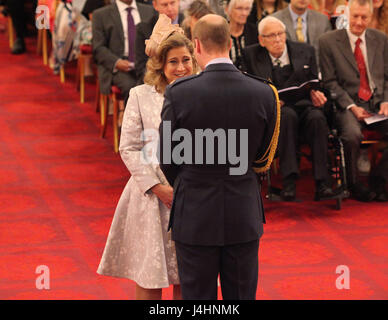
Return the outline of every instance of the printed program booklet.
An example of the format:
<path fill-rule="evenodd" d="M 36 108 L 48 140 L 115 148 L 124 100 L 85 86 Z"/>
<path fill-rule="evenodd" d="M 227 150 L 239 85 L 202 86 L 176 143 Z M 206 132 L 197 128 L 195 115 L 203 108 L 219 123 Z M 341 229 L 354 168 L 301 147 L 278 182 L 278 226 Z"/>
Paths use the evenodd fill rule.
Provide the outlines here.
<path fill-rule="evenodd" d="M 316 90 L 320 88 L 319 80 L 318 79 L 315 79 L 305 82 L 298 86 L 294 86 L 278 90 L 279 98 L 282 101 L 290 103 L 299 101 L 303 99 L 307 99 L 310 98 L 310 91 L 312 90 Z"/>

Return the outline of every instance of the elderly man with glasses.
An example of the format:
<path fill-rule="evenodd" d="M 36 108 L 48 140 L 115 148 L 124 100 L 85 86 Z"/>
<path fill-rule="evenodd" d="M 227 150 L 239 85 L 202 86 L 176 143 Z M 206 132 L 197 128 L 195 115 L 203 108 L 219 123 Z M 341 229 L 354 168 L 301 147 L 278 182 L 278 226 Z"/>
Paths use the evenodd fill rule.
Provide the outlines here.
<path fill-rule="evenodd" d="M 311 149 L 313 168 L 313 173 L 316 185 L 315 200 L 331 199 L 337 196 L 338 191 L 333 191 L 329 186 L 329 179 L 327 163 L 328 137 L 328 128 L 325 116 L 323 112 L 323 107 L 328 100 L 321 91 L 312 90 L 296 101 L 292 99 L 281 102 L 282 108 L 278 151 L 283 187 L 281 194 L 283 201 L 294 201 L 296 197 L 296 181 L 299 177 L 298 150 L 298 142 L 307 142 Z M 317 79 L 318 74 L 314 48 L 308 44 L 286 40 L 286 28 L 283 22 L 272 16 L 268 16 L 261 21 L 258 26 L 259 36 L 259 44 L 248 46 L 245 50 L 245 56 L 248 72 L 258 76 L 272 81 L 278 90 L 300 85 L 307 81 Z"/>

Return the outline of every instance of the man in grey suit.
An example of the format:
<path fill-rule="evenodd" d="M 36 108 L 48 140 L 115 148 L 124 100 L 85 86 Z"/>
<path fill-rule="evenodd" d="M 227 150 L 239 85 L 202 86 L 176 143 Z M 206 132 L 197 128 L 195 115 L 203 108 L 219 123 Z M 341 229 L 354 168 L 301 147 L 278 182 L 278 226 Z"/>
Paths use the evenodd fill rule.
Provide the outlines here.
<path fill-rule="evenodd" d="M 152 17 L 155 12 L 153 8 L 149 5 L 142 4 L 132 0 L 117 0 L 115 3 L 96 10 L 93 14 L 93 21 L 92 26 L 93 38 L 92 42 L 93 50 L 93 55 L 98 67 L 99 80 L 101 93 L 106 94 L 110 94 L 111 85 L 117 85 L 121 90 L 125 101 L 127 100 L 130 88 L 136 85 L 136 78 L 134 66 L 134 33 L 137 24 Z"/>
<path fill-rule="evenodd" d="M 381 121 L 366 125 L 365 120 L 375 113 L 388 116 L 388 37 L 383 33 L 374 29 L 367 28 L 372 16 L 373 7 L 372 0 L 350 0 L 349 5 L 349 29 L 336 30 L 322 36 L 319 40 L 321 70 L 325 86 L 332 92 L 336 94 L 336 100 L 339 110 L 337 115 L 339 128 L 344 144 L 347 175 L 351 194 L 360 201 L 370 201 L 374 199 L 380 201 L 388 201 L 388 195 L 386 189 L 386 184 L 388 180 L 388 147 L 384 152 L 379 164 L 371 171 L 369 179 L 369 188 L 361 184 L 357 177 L 357 160 L 360 150 L 360 143 L 363 138 L 362 129 L 374 130 L 379 132 L 385 140 L 388 140 L 388 120 Z"/>
<path fill-rule="evenodd" d="M 303 42 L 310 44 L 315 48 L 317 57 L 318 55 L 318 38 L 326 32 L 332 30 L 332 28 L 329 19 L 325 15 L 313 10 L 308 9 L 308 5 L 310 4 L 310 0 L 290 0 L 288 7 L 274 13 L 273 16 L 282 21 L 286 26 L 286 34 L 288 40 Z"/>

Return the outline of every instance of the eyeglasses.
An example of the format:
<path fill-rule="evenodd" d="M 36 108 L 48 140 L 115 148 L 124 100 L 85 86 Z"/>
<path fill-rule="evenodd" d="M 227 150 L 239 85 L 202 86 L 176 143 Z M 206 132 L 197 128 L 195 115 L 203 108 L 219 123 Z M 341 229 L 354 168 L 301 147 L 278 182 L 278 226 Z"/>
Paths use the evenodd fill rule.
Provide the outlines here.
<path fill-rule="evenodd" d="M 244 11 L 249 13 L 251 11 L 251 7 L 234 7 L 234 11 L 235 10 L 242 12 Z"/>
<path fill-rule="evenodd" d="M 270 40 L 274 40 L 278 37 L 280 38 L 284 36 L 285 35 L 285 31 L 282 31 L 282 32 L 267 34 L 269 35 L 261 35 L 261 36 Z"/>

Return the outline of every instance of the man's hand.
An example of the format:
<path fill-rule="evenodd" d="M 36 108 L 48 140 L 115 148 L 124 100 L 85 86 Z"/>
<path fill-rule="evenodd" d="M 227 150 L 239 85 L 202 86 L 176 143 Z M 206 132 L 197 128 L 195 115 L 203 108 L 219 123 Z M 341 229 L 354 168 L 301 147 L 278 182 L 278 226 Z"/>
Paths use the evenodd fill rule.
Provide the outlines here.
<path fill-rule="evenodd" d="M 363 108 L 358 106 L 354 106 L 349 109 L 353 112 L 353 113 L 359 122 L 360 121 L 364 120 L 364 119 L 373 116 Z"/>
<path fill-rule="evenodd" d="M 173 197 L 173 189 L 170 185 L 166 185 L 158 184 L 151 188 L 151 190 L 166 206 L 170 209 L 172 205 Z"/>
<path fill-rule="evenodd" d="M 378 113 L 379 115 L 383 115 L 388 116 L 388 102 L 384 102 L 380 104 L 380 111 Z"/>
<path fill-rule="evenodd" d="M 311 90 L 310 93 L 311 100 L 314 106 L 317 107 L 321 107 L 327 102 L 327 98 L 325 96 L 321 91 L 315 90 Z"/>
<path fill-rule="evenodd" d="M 133 68 L 131 63 L 127 60 L 121 59 L 119 59 L 116 64 L 116 69 L 123 72 L 128 72 Z"/>

